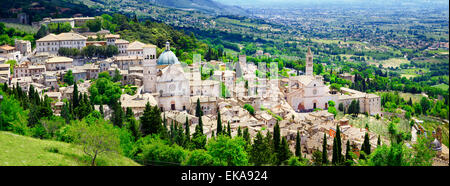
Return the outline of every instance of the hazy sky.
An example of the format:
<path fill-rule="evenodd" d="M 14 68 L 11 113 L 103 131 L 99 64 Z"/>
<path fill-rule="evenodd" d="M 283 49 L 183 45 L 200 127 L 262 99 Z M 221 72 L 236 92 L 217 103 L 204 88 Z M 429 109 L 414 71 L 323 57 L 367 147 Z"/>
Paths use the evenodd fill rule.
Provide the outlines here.
<path fill-rule="evenodd" d="M 224 4 L 232 5 L 257 7 L 272 6 L 296 6 L 319 5 L 345 5 L 366 6 L 405 6 L 409 5 L 412 6 L 435 5 L 449 5 L 448 0 L 214 0 Z"/>

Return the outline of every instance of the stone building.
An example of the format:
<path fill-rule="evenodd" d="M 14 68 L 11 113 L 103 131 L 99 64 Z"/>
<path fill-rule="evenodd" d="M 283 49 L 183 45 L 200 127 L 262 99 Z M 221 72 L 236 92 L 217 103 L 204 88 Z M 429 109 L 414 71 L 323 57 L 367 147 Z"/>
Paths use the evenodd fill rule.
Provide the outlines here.
<path fill-rule="evenodd" d="M 324 85 L 323 80 L 321 76 L 306 76 L 295 76 L 289 78 L 288 92 L 286 95 L 287 102 L 292 106 L 294 110 L 300 112 L 304 112 L 311 111 L 317 108 L 328 109 L 328 101 L 334 101 L 336 104 L 338 100 L 338 94 L 331 94 L 328 87 Z"/>
<path fill-rule="evenodd" d="M 347 110 L 349 106 L 353 100 L 359 101 L 360 107 L 360 111 L 358 112 L 362 113 L 366 112 L 371 115 L 381 114 L 381 100 L 380 96 L 374 94 L 370 94 L 342 87 L 340 92 L 339 95 L 339 101 L 335 103 L 339 104 L 342 103 Z"/>
<path fill-rule="evenodd" d="M 157 61 L 158 69 L 158 76 L 156 79 L 156 89 L 158 104 L 162 111 L 169 110 L 176 110 L 180 111 L 189 109 L 190 103 L 189 96 L 190 98 L 190 90 L 189 81 L 186 77 L 182 66 L 175 55 L 170 49 L 170 45 L 167 41 L 165 51 L 161 54 Z M 145 87 L 149 86 L 152 90 L 154 81 L 151 79 L 153 75 L 152 71 L 154 67 L 150 67 L 151 63 L 148 68 L 144 67 L 144 90 L 149 90 Z"/>
<path fill-rule="evenodd" d="M 77 34 L 72 32 L 68 32 L 66 33 L 61 33 L 57 35 L 54 34 L 50 34 L 44 37 L 37 40 L 36 41 L 36 50 L 38 53 L 41 52 L 48 52 L 53 54 L 57 54 L 60 47 L 61 48 L 75 48 L 80 50 L 84 47 L 86 46 L 86 42 L 87 38 L 79 34 Z"/>
<path fill-rule="evenodd" d="M 73 66 L 73 60 L 72 58 L 64 57 L 55 57 L 48 59 L 45 64 L 46 68 L 47 71 L 51 71 L 66 70 L 71 69 Z"/>
<path fill-rule="evenodd" d="M 15 46 L 17 51 L 18 51 L 23 55 L 27 55 L 31 53 L 32 52 L 31 47 L 31 42 L 26 40 L 20 40 L 16 39 L 15 42 Z"/>
<path fill-rule="evenodd" d="M 35 76 L 35 75 L 39 76 L 46 71 L 45 66 L 43 65 L 31 65 L 30 62 L 25 62 L 15 67 L 14 68 L 14 77 L 16 78 L 20 77 Z"/>

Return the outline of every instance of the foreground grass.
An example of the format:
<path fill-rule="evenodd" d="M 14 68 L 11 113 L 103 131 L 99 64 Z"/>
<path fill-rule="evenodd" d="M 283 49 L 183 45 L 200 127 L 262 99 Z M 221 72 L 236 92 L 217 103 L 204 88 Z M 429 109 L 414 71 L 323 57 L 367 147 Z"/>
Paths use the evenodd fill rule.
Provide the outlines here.
<path fill-rule="evenodd" d="M 86 166 L 90 165 L 90 158 L 85 155 L 80 147 L 70 144 L 62 142 L 47 140 L 42 140 L 10 133 L 11 132 L 0 131 L 0 166 Z M 101 154 L 95 163 L 99 166 L 138 166 L 139 164 L 128 158 L 115 154 Z"/>

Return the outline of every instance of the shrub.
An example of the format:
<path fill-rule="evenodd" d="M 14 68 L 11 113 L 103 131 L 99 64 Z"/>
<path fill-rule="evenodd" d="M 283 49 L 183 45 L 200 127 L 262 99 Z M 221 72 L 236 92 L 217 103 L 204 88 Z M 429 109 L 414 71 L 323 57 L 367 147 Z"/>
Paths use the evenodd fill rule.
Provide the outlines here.
<path fill-rule="evenodd" d="M 49 152 L 55 153 L 59 153 L 59 149 L 56 147 L 45 147 L 44 149 Z"/>
<path fill-rule="evenodd" d="M 243 108 L 247 110 L 251 115 L 254 115 L 254 111 L 255 113 L 253 106 L 252 106 L 248 104 L 244 104 Z"/>

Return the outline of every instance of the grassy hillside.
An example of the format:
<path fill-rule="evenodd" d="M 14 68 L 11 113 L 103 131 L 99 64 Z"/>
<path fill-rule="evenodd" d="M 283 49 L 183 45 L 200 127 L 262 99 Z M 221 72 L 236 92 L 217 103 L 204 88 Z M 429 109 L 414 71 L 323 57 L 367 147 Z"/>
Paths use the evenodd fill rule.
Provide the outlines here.
<path fill-rule="evenodd" d="M 89 158 L 85 156 L 80 147 L 71 144 L 48 140 L 42 140 L 18 135 L 8 132 L 0 131 L 0 166 L 89 166 Z M 101 154 L 97 161 L 97 166 L 137 166 L 140 165 L 132 160 L 119 155 L 110 155 Z"/>

